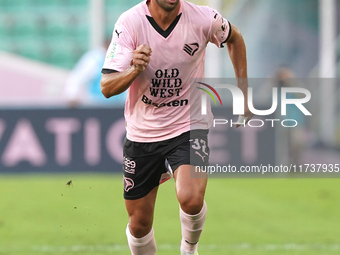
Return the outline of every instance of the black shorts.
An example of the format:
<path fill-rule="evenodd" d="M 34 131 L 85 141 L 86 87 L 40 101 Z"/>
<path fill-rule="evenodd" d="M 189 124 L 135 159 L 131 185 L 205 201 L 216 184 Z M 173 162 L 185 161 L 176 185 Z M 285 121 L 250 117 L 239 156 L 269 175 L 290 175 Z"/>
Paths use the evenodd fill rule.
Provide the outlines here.
<path fill-rule="evenodd" d="M 160 184 L 161 178 L 164 173 L 167 173 L 166 160 L 174 172 L 180 165 L 192 165 L 207 166 L 209 163 L 209 150 L 207 138 L 208 130 L 193 130 L 184 133 L 174 138 L 163 141 L 151 143 L 141 143 L 131 141 L 125 138 L 123 148 L 123 153 L 124 157 L 123 161 L 124 181 L 124 198 L 130 200 L 138 199 L 145 196 L 154 188 Z"/>

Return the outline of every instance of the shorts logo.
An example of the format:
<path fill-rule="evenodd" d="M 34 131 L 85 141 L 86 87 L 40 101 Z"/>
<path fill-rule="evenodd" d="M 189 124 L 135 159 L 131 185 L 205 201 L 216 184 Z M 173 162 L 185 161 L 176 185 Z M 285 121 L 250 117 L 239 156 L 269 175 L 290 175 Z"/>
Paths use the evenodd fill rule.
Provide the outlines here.
<path fill-rule="evenodd" d="M 195 151 L 195 155 L 196 154 L 201 157 L 203 162 L 205 162 L 205 157 L 207 157 L 202 155 L 197 151 Z"/>
<path fill-rule="evenodd" d="M 134 181 L 130 178 L 123 177 L 125 178 L 123 178 L 124 180 L 124 189 L 126 192 L 130 192 L 128 191 L 131 190 L 134 186 Z"/>
<path fill-rule="evenodd" d="M 202 160 L 203 163 L 205 163 L 205 160 L 206 158 L 209 154 L 209 149 L 207 143 L 207 141 L 203 139 L 195 138 L 197 139 L 191 139 L 189 140 L 192 148 L 195 152 L 194 153 L 199 156 Z"/>
<path fill-rule="evenodd" d="M 112 59 L 117 55 L 115 54 L 119 53 L 121 48 L 119 44 L 114 42 L 112 43 L 111 43 L 109 48 L 107 52 L 106 58 L 108 59 Z"/>
<path fill-rule="evenodd" d="M 123 161 L 123 165 L 124 171 L 130 174 L 135 174 L 136 162 L 132 160 L 130 160 L 124 156 Z"/>

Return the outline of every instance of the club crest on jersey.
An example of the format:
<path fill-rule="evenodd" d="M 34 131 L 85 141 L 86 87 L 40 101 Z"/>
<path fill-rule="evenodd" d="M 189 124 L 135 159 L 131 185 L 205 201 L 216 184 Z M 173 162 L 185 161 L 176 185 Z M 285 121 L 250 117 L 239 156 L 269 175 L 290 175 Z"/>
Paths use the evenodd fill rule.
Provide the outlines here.
<path fill-rule="evenodd" d="M 199 44 L 197 43 L 192 43 L 190 44 L 185 44 L 183 48 L 184 51 L 191 56 L 193 56 L 199 49 Z"/>
<path fill-rule="evenodd" d="M 116 54 L 120 52 L 121 48 L 119 44 L 115 42 L 114 42 L 112 43 L 111 43 L 109 48 L 107 52 L 106 58 L 109 59 L 113 59 L 116 55 Z"/>
<path fill-rule="evenodd" d="M 124 189 L 126 192 L 130 192 L 128 191 L 131 190 L 134 186 L 134 181 L 130 178 L 128 178 L 124 177 Z"/>

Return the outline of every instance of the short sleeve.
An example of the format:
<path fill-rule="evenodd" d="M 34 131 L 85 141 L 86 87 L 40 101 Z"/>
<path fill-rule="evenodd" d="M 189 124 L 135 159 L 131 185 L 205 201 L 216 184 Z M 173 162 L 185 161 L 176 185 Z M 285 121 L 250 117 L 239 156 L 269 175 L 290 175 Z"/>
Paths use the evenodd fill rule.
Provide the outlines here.
<path fill-rule="evenodd" d="M 231 25 L 229 21 L 223 18 L 221 14 L 215 10 L 214 9 L 210 9 L 212 21 L 210 32 L 209 41 L 213 43 L 219 47 L 222 48 L 224 47 L 223 44 L 226 43 L 229 38 L 231 34 Z"/>
<path fill-rule="evenodd" d="M 131 61 L 134 48 L 133 41 L 127 29 L 122 25 L 117 22 L 114 28 L 111 42 L 107 51 L 103 68 L 102 73 L 104 73 L 108 70 L 112 70 L 120 72 L 123 71 L 129 67 Z"/>

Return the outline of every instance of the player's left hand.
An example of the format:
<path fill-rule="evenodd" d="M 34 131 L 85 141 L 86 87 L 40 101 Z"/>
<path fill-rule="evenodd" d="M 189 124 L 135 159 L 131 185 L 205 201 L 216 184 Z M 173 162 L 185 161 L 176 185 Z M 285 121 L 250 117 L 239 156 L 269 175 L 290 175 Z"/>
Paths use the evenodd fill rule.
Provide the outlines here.
<path fill-rule="evenodd" d="M 240 116 L 241 117 L 242 117 L 241 123 L 235 125 L 236 128 L 241 127 L 239 126 L 244 126 L 244 128 L 254 115 L 249 109 L 248 106 L 245 106 L 245 108 L 244 115 Z M 244 121 L 242 120 L 245 120 L 245 124 L 243 125 Z"/>

